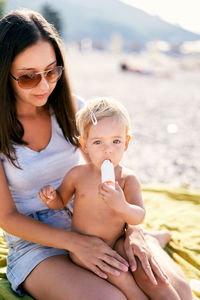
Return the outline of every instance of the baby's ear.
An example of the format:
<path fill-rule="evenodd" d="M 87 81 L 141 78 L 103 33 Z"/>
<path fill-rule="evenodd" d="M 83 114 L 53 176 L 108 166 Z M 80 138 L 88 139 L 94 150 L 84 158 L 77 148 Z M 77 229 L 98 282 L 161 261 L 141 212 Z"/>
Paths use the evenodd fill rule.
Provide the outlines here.
<path fill-rule="evenodd" d="M 131 137 L 130 135 L 127 135 L 126 139 L 125 148 L 125 152 L 127 150 Z"/>
<path fill-rule="evenodd" d="M 87 147 L 85 142 L 83 138 L 79 137 L 78 140 L 81 146 L 82 150 L 86 153 L 88 153 Z"/>

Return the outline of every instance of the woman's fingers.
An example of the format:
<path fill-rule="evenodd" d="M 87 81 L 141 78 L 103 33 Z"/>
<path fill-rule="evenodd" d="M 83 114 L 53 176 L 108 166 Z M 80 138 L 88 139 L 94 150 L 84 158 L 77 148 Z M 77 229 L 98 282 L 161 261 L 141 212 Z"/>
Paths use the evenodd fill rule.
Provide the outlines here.
<path fill-rule="evenodd" d="M 124 271 L 124 272 L 128 271 L 128 262 L 122 257 L 114 250 L 107 245 L 104 241 L 96 237 L 82 236 L 82 242 L 79 247 L 75 249 L 74 253 L 81 262 L 89 269 L 94 272 L 99 276 L 103 278 L 107 278 L 107 274 L 111 274 L 117 277 L 120 273 L 120 271 Z"/>
<path fill-rule="evenodd" d="M 154 272 L 161 280 L 162 281 L 166 284 L 169 284 L 169 280 L 167 274 L 166 276 L 165 272 L 163 272 L 154 258 L 152 258 L 151 261 L 151 265 Z"/>
<path fill-rule="evenodd" d="M 146 274 L 149 278 L 151 282 L 155 285 L 157 285 L 157 281 L 155 277 L 156 274 L 163 282 L 164 283 L 168 284 L 169 283 L 168 278 L 164 272 L 161 269 L 154 258 L 153 255 L 149 257 L 145 252 L 142 252 L 142 255 L 138 255 L 138 257 Z"/>
<path fill-rule="evenodd" d="M 124 265 L 125 264 L 128 268 L 129 266 L 129 265 L 128 261 L 121 256 L 117 251 L 111 250 L 114 252 L 113 255 L 117 260 L 118 261 L 119 261 Z"/>
<path fill-rule="evenodd" d="M 99 263 L 99 268 L 104 272 L 107 274 L 112 274 L 110 275 L 118 276 L 120 275 L 120 271 L 115 269 L 103 261 L 101 261 L 100 265 Z"/>
<path fill-rule="evenodd" d="M 90 268 L 91 270 L 92 271 L 97 275 L 102 278 L 105 279 L 109 278 L 108 277 L 107 274 L 101 271 L 97 266 L 94 266 Z"/>
<path fill-rule="evenodd" d="M 151 282 L 155 285 L 157 285 L 157 281 L 152 270 L 152 267 L 151 266 L 147 255 L 143 253 L 143 255 L 139 257 L 139 259 L 146 274 L 149 278 Z"/>
<path fill-rule="evenodd" d="M 148 277 L 151 282 L 155 285 L 157 284 L 156 278 L 154 277 L 158 277 L 163 283 L 168 284 L 169 284 L 168 278 L 164 272 L 162 270 L 154 257 L 152 252 L 148 245 L 142 230 L 138 227 L 128 226 L 127 231 L 126 240 L 125 238 L 124 248 L 129 261 L 131 270 L 134 271 L 136 270 L 137 266 L 135 261 L 135 257 L 137 257 L 141 263 L 144 271 Z M 135 265 L 135 269 L 131 267 L 133 266 L 131 265 Z"/>
<path fill-rule="evenodd" d="M 105 254 L 103 259 L 100 259 L 95 267 L 99 268 L 98 269 L 98 275 L 101 271 L 101 276 L 99 275 L 100 277 L 104 278 L 108 278 L 106 274 L 110 274 L 114 276 L 119 276 L 121 271 L 125 272 L 129 270 L 128 269 L 127 263 L 128 264 L 124 259 L 119 256 L 121 258 L 119 258 L 122 262 L 119 261 L 114 257 L 107 254 Z M 92 270 L 94 268 L 93 266 Z M 96 271 L 95 273 L 97 274 Z M 113 255 L 115 255 L 114 253 Z M 118 259 L 118 256 L 117 257 Z M 103 276 L 105 277 L 102 277 Z"/>
<path fill-rule="evenodd" d="M 115 251 L 113 250 L 111 253 L 107 254 L 103 257 L 103 261 L 117 269 L 122 270 L 120 271 L 125 271 L 125 272 L 127 271 L 129 266 L 128 262 Z"/>
<path fill-rule="evenodd" d="M 125 250 L 126 254 L 127 255 L 131 270 L 133 272 L 137 269 L 137 265 L 135 257 L 133 251 L 131 247 L 127 247 Z"/>

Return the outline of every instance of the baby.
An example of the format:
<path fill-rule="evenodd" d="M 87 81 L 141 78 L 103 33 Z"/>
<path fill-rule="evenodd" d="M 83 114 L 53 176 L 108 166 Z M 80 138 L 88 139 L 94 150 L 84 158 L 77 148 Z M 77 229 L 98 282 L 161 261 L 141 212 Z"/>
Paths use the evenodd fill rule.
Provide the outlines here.
<path fill-rule="evenodd" d="M 128 114 L 123 105 L 112 99 L 103 98 L 90 101 L 77 113 L 76 118 L 77 126 L 80 135 L 79 140 L 82 149 L 88 158 L 88 163 L 74 167 L 66 174 L 62 183 L 56 191 L 52 186 L 46 186 L 40 189 L 38 196 L 51 209 L 60 209 L 67 205 L 71 200 L 74 194 L 74 200 L 72 224 L 72 230 L 87 235 L 97 236 L 102 239 L 119 253 L 126 258 L 125 252 L 123 248 L 123 237 L 126 223 L 134 225 L 140 224 L 143 220 L 145 215 L 144 205 L 142 199 L 140 185 L 132 171 L 119 164 L 125 151 L 127 150 L 130 139 L 130 122 Z M 107 279 L 124 293 L 128 299 L 146 300 L 148 299 L 138 287 L 135 282 L 133 275 L 127 268 L 126 272 L 121 272 L 119 276 L 109 275 Z M 101 169 L 102 163 L 106 160 L 110 161 L 114 165 L 115 181 L 115 188 L 113 189 L 109 184 L 101 183 Z M 71 260 L 85 268 L 84 263 L 80 261 L 72 252 L 70 254 Z"/>

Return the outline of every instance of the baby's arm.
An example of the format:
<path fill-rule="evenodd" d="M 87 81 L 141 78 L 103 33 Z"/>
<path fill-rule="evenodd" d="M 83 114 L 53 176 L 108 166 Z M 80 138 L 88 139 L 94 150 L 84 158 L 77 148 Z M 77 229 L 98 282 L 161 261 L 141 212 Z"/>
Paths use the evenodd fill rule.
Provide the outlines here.
<path fill-rule="evenodd" d="M 142 198 L 140 185 L 138 181 L 134 175 L 131 174 L 126 176 L 123 191 L 117 182 L 114 189 L 116 190 L 111 189 L 108 185 L 104 184 L 100 186 L 100 195 L 103 200 L 127 223 L 131 225 L 136 225 L 140 224 L 143 220 L 145 215 L 145 210 Z"/>
<path fill-rule="evenodd" d="M 142 223 L 143 220 L 145 216 L 146 211 L 145 210 L 143 201 L 142 197 L 141 188 L 140 184 L 137 179 L 134 175 L 128 175 L 125 180 L 125 183 L 123 191 L 126 200 L 126 204 L 124 208 L 124 211 L 122 211 L 122 216 L 124 219 L 123 215 L 124 213 L 126 223 L 132 225 L 136 225 Z"/>
<path fill-rule="evenodd" d="M 77 168 L 79 167 L 75 167 L 75 168 L 71 169 L 65 176 L 62 183 L 61 184 L 56 190 L 50 185 L 45 186 L 39 190 L 38 194 L 38 198 L 42 201 L 51 209 L 59 209 L 63 208 L 70 202 L 75 191 L 75 186 L 74 182 L 77 172 Z"/>
<path fill-rule="evenodd" d="M 61 198 L 57 192 L 52 185 L 48 185 L 41 188 L 38 193 L 38 198 L 42 201 L 51 209 L 60 209 L 64 207 L 64 206 L 63 202 Z"/>

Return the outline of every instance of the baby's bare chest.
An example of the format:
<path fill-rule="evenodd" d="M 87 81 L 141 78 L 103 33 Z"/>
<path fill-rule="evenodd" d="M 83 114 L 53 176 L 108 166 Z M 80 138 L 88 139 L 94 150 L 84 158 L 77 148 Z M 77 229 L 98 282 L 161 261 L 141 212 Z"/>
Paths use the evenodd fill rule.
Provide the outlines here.
<path fill-rule="evenodd" d="M 95 174 L 85 172 L 85 176 L 81 179 L 77 185 L 74 202 L 74 211 L 79 213 L 77 214 L 87 216 L 90 218 L 105 219 L 110 217 L 118 219 L 118 217 L 114 211 L 114 210 L 110 208 L 108 204 L 104 201 L 100 194 L 101 178 L 101 176 L 95 176 Z M 123 190 L 123 181 L 119 178 L 117 180 Z"/>
<path fill-rule="evenodd" d="M 89 182 L 88 181 L 88 186 L 83 186 L 85 187 L 79 188 L 76 192 L 75 201 L 73 202 L 79 206 L 85 206 L 89 205 L 89 207 L 97 207 L 101 208 L 105 207 L 105 202 L 103 201 L 102 200 L 100 196 L 99 191 L 98 185 L 101 183 L 99 181 L 98 184 L 93 184 L 91 187 Z"/>
<path fill-rule="evenodd" d="M 101 180 L 95 180 L 88 177 L 82 182 L 82 186 L 80 185 L 75 194 L 73 214 L 73 220 L 72 224 L 73 230 L 86 234 L 90 235 L 94 235 L 99 237 L 106 241 L 111 246 L 122 233 L 124 226 L 124 222 L 120 216 L 104 201 L 100 195 L 99 190 L 99 184 L 101 184 Z M 88 182 L 86 185 L 84 183 Z"/>
<path fill-rule="evenodd" d="M 88 186 L 83 186 L 76 191 L 76 193 L 74 201 L 74 209 L 78 214 L 86 216 L 89 218 L 105 219 L 108 218 L 113 217 L 116 215 L 114 212 L 106 203 L 101 197 L 99 193 L 99 188 L 100 180 L 93 183 L 94 184 L 88 182 Z"/>
<path fill-rule="evenodd" d="M 114 243 L 119 237 L 122 233 L 124 226 L 124 222 L 120 216 L 116 214 L 114 210 L 110 208 L 108 204 L 99 196 L 98 189 L 93 188 L 89 193 L 86 191 L 76 194 L 74 201 L 73 218 L 72 226 L 74 231 L 80 232 L 84 234 L 97 236 L 101 238 L 105 241 L 110 245 L 113 245 Z"/>

